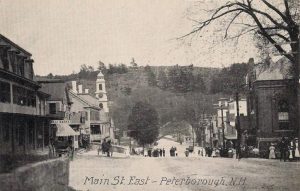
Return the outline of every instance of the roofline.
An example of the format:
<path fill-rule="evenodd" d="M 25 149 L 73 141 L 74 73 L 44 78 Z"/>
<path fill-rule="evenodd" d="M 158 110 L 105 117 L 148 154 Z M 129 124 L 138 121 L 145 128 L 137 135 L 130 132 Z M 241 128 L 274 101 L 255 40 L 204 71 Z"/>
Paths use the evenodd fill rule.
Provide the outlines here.
<path fill-rule="evenodd" d="M 71 91 L 68 91 L 70 94 L 77 98 L 82 102 L 88 106 L 84 106 L 84 108 L 93 108 L 99 110 L 101 110 L 101 108 L 93 105 L 94 104 L 89 103 L 88 101 L 81 97 L 76 94 L 70 90 Z"/>
<path fill-rule="evenodd" d="M 0 38 L 4 38 L 3 39 L 17 48 L 21 50 L 25 53 L 29 55 L 30 56 L 32 56 L 32 54 L 21 47 L 6 37 L 1 34 L 0 33 Z"/>
<path fill-rule="evenodd" d="M 16 74 L 14 73 L 0 68 L 0 74 L 7 75 L 9 77 L 11 77 L 15 79 L 16 80 L 24 81 L 25 82 L 29 84 L 38 89 L 41 88 L 40 84 L 39 84 L 35 81 L 32 80 Z"/>
<path fill-rule="evenodd" d="M 35 80 L 39 83 L 46 83 L 44 84 L 49 83 L 65 83 L 65 80 L 59 79 L 48 79 L 50 80 L 44 79 L 46 80 Z"/>

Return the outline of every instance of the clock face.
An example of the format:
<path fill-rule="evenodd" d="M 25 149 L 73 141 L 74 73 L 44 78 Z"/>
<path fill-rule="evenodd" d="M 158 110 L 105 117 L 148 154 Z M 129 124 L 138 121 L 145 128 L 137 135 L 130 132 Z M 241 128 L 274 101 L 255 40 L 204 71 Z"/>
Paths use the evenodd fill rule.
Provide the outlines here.
<path fill-rule="evenodd" d="M 103 96 L 103 94 L 101 93 L 99 93 L 99 98 L 102 98 Z"/>

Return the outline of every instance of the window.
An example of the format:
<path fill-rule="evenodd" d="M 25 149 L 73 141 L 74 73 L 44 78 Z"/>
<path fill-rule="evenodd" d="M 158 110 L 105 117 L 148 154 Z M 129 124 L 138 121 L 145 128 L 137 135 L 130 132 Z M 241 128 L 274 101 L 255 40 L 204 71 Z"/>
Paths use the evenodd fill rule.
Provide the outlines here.
<path fill-rule="evenodd" d="M 99 84 L 99 90 L 102 90 L 102 84 Z"/>
<path fill-rule="evenodd" d="M 281 130 L 285 130 L 289 129 L 289 103 L 285 100 L 280 100 L 278 103 L 278 115 L 279 129 Z"/>
<path fill-rule="evenodd" d="M 0 102 L 6 103 L 10 103 L 11 101 L 10 95 L 11 97 L 10 88 L 10 84 L 5 82 L 0 82 Z"/>
<path fill-rule="evenodd" d="M 24 64 L 24 57 L 22 56 L 17 56 L 17 74 L 22 75 L 20 76 L 24 76 L 25 75 Z"/>
<path fill-rule="evenodd" d="M 56 114 L 56 103 L 49 103 L 49 113 L 52 114 Z"/>
<path fill-rule="evenodd" d="M 99 125 L 91 125 L 91 134 L 101 134 L 100 127 Z"/>
<path fill-rule="evenodd" d="M 36 105 L 36 96 L 35 92 L 18 86 L 13 86 L 13 103 L 16 104 L 24 106 L 30 106 L 35 107 Z"/>
<path fill-rule="evenodd" d="M 102 110 L 103 108 L 103 103 L 100 103 L 99 106 Z"/>
<path fill-rule="evenodd" d="M 12 68 L 12 70 L 15 74 L 17 70 L 16 56 L 16 52 L 14 51 L 9 51 L 9 58 Z"/>
<path fill-rule="evenodd" d="M 1 47 L 0 50 L 0 58 L 2 62 L 4 70 L 9 70 L 9 66 L 8 53 L 8 49 L 10 48 L 6 47 Z"/>
<path fill-rule="evenodd" d="M 90 119 L 91 121 L 95 121 L 100 120 L 100 115 L 99 111 L 93 110 L 91 110 L 90 113 Z"/>

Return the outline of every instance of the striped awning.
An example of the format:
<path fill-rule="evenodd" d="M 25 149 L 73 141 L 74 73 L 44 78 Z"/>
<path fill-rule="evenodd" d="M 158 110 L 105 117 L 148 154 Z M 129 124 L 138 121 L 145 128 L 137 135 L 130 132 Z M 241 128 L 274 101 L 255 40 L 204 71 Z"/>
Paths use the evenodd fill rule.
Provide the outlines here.
<path fill-rule="evenodd" d="M 68 136 L 72 136 L 79 135 L 79 133 L 74 131 L 68 124 L 64 123 L 59 123 L 54 125 L 58 126 L 57 127 L 56 136 L 61 136 L 65 137 Z"/>

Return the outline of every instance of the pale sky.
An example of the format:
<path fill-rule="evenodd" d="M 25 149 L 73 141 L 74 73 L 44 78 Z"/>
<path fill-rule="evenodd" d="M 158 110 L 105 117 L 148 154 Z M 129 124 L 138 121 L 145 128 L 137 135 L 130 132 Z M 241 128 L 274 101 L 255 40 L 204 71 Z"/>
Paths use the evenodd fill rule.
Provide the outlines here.
<path fill-rule="evenodd" d="M 187 39 L 184 43 L 174 39 L 187 33 L 193 29 L 194 23 L 189 19 L 195 4 L 194 0 L 92 0 L 0 0 L 0 33 L 33 54 L 35 74 L 43 75 L 51 73 L 56 74 L 68 74 L 79 71 L 80 65 L 85 64 L 96 67 L 99 60 L 105 63 L 120 63 L 129 64 L 133 56 L 139 65 L 185 65 L 194 64 L 194 66 L 211 67 L 218 67 L 227 66 L 235 62 L 246 62 L 251 57 L 257 58 L 258 54 L 251 37 L 245 36 L 239 40 L 239 44 L 227 43 L 212 44 L 223 36 L 214 32 L 213 27 L 208 28 L 206 33 L 193 40 L 191 45 Z M 201 0 L 207 3 L 200 6 L 215 7 L 220 0 Z M 196 18 L 207 17 L 204 13 L 197 13 Z"/>

